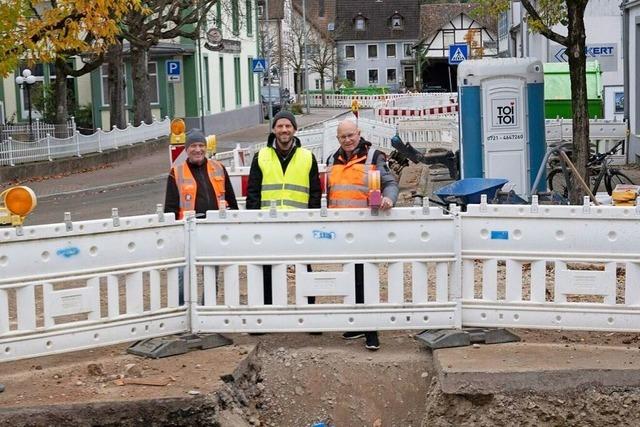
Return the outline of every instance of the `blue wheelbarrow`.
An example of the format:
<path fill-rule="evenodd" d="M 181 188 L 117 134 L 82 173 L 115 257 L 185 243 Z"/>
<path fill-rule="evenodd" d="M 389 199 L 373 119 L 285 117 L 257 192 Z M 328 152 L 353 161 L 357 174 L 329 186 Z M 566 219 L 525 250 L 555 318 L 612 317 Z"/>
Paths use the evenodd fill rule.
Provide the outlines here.
<path fill-rule="evenodd" d="M 487 202 L 494 204 L 527 204 L 527 202 L 512 191 L 506 192 L 499 191 L 508 181 L 507 179 L 497 178 L 467 178 L 451 183 L 439 189 L 433 193 L 440 198 L 442 202 L 434 201 L 446 207 L 450 204 L 454 203 L 460 206 L 462 210 L 466 210 L 467 204 L 480 204 L 482 194 L 487 195 Z"/>

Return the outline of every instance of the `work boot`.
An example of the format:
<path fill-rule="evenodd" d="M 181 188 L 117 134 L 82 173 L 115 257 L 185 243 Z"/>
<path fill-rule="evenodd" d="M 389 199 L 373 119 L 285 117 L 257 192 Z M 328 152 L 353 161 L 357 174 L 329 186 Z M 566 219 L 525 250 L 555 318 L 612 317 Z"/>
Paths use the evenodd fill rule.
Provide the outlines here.
<path fill-rule="evenodd" d="M 360 338 L 362 338 L 366 335 L 365 334 L 364 332 L 345 332 L 344 334 L 343 332 L 342 338 L 346 340 L 352 340 Z"/>
<path fill-rule="evenodd" d="M 368 350 L 373 351 L 377 351 L 380 347 L 380 345 L 377 332 L 366 332 L 365 335 L 366 339 L 365 346 Z"/>

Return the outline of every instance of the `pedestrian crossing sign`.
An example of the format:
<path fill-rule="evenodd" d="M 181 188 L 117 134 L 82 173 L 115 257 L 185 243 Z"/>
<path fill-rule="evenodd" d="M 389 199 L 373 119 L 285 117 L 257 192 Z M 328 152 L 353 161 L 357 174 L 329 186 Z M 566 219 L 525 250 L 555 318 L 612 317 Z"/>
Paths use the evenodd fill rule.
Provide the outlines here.
<path fill-rule="evenodd" d="M 255 58 L 257 59 L 252 59 L 252 68 L 254 73 L 262 73 L 266 72 L 266 60 L 263 58 Z"/>
<path fill-rule="evenodd" d="M 456 65 L 462 62 L 468 58 L 468 45 L 465 43 L 461 44 L 453 44 L 449 45 L 449 52 L 448 59 L 449 65 Z"/>

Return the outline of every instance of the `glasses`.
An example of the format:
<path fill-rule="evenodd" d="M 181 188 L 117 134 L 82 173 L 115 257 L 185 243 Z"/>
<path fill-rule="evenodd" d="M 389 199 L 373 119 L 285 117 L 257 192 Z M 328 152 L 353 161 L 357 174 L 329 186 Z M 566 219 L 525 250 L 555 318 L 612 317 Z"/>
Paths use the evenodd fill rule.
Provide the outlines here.
<path fill-rule="evenodd" d="M 346 139 L 351 139 L 356 136 L 357 136 L 357 132 L 353 132 L 345 135 L 339 135 L 338 138 L 341 141 L 348 140 Z"/>

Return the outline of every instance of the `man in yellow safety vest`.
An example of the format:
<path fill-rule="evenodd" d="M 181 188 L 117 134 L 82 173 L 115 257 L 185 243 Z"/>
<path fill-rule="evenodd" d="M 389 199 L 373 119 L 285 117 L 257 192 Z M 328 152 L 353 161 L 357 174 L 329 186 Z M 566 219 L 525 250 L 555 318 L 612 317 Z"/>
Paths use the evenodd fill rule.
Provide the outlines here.
<path fill-rule="evenodd" d="M 278 210 L 316 208 L 320 208 L 322 193 L 316 159 L 312 152 L 302 147 L 299 139 L 295 136 L 297 125 L 295 117 L 291 112 L 283 110 L 277 113 L 273 119 L 272 131 L 268 137 L 267 146 L 261 149 L 254 157 L 252 161 L 248 182 L 246 204 L 246 209 L 262 209 L 269 210 L 273 201 Z M 272 304 L 271 265 L 264 265 L 263 273 L 264 304 Z M 309 297 L 309 303 L 314 303 L 314 297 Z"/>

